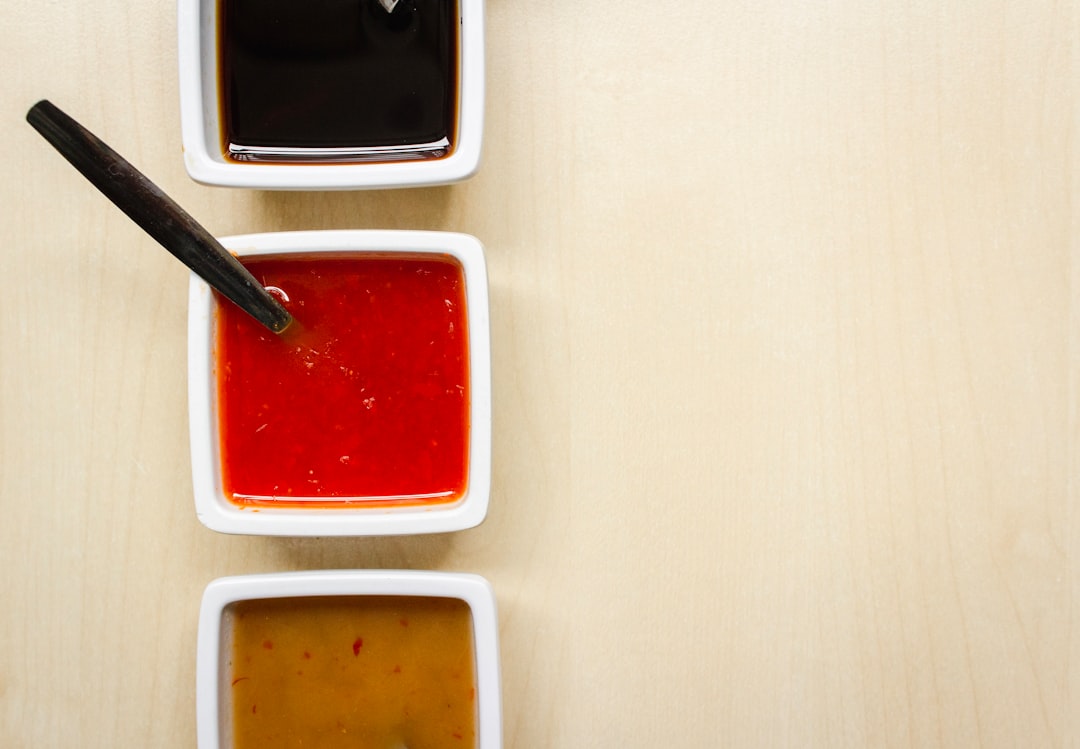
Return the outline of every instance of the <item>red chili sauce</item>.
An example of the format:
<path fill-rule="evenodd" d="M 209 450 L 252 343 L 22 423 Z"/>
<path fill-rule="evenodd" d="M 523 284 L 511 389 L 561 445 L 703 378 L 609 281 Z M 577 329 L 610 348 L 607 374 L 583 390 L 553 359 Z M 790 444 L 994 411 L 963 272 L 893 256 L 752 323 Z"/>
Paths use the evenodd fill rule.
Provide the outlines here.
<path fill-rule="evenodd" d="M 223 486 L 227 497 L 240 506 L 345 506 L 348 499 L 394 504 L 443 503 L 462 497 L 468 480 L 469 386 L 467 318 L 463 268 L 453 257 L 438 255 L 308 255 L 258 256 L 240 259 L 256 278 L 280 298 L 296 320 L 284 334 L 275 336 L 230 303 L 218 302 L 216 351 Z"/>

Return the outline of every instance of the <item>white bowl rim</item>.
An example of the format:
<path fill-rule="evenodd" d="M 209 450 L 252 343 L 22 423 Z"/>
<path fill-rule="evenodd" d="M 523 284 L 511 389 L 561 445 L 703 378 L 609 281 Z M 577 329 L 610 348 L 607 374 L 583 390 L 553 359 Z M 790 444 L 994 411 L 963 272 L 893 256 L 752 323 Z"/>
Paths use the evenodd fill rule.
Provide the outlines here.
<path fill-rule="evenodd" d="M 388 230 L 334 230 L 260 233 L 220 238 L 224 247 L 241 256 L 280 253 L 429 253 L 450 255 L 461 263 L 465 278 L 470 360 L 470 440 L 468 482 L 464 496 L 451 504 L 376 508 L 366 504 L 351 508 L 274 508 L 244 509 L 230 502 L 221 489 L 212 349 L 214 300 L 208 285 L 192 273 L 189 283 L 188 345 L 188 391 L 189 433 L 195 510 L 200 521 L 209 528 L 224 533 L 276 536 L 357 536 L 435 533 L 464 530 L 480 524 L 486 516 L 490 498 L 491 470 L 491 381 L 489 304 L 486 266 L 482 244 L 472 235 L 449 232 Z"/>
<path fill-rule="evenodd" d="M 499 749 L 501 745 L 501 682 L 499 658 L 497 608 L 493 588 L 483 576 L 468 573 L 404 570 L 319 570 L 220 577 L 208 584 L 203 593 L 198 624 L 196 666 L 196 702 L 197 744 L 200 749 L 225 749 L 230 745 L 220 737 L 220 708 L 219 679 L 222 614 L 227 606 L 238 601 L 255 599 L 330 596 L 390 595 L 445 597 L 463 600 L 470 608 L 472 616 L 477 698 L 477 745 L 479 749 Z"/>
<path fill-rule="evenodd" d="M 446 157 L 430 160 L 349 164 L 288 164 L 238 163 L 225 160 L 219 148 L 219 115 L 216 109 L 208 111 L 204 64 L 212 52 L 205 51 L 203 6 L 217 0 L 177 0 L 179 86 L 183 159 L 189 176 L 196 181 L 208 185 L 273 190 L 342 190 L 416 187 L 448 184 L 468 179 L 479 169 L 482 146 L 485 101 L 484 0 L 459 0 L 460 25 L 458 91 L 458 124 L 454 150 Z"/>

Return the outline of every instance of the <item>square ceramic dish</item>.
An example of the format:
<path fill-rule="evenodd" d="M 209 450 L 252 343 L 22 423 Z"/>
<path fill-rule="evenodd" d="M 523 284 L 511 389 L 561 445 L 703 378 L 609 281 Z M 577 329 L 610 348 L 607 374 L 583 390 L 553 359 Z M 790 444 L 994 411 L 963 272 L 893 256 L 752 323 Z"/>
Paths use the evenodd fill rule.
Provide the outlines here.
<path fill-rule="evenodd" d="M 210 583 L 203 595 L 199 622 L 196 671 L 197 735 L 199 749 L 233 749 L 242 727 L 233 723 L 237 704 L 246 722 L 259 720 L 257 698 L 270 713 L 272 700 L 284 695 L 283 704 L 290 708 L 288 689 L 297 689 L 302 694 L 329 686 L 328 709 L 343 713 L 317 719 L 308 711 L 303 716 L 307 731 L 334 722 L 330 730 L 356 732 L 366 720 L 363 713 L 378 709 L 374 703 L 365 704 L 357 688 L 374 676 L 382 691 L 410 692 L 394 680 L 412 677 L 420 680 L 411 688 L 424 687 L 446 672 L 445 666 L 419 658 L 415 665 L 402 661 L 399 668 L 385 665 L 423 650 L 415 642 L 424 635 L 421 621 L 410 622 L 394 611 L 396 597 L 412 601 L 441 600 L 458 608 L 457 601 L 467 606 L 466 643 L 471 633 L 474 721 L 473 731 L 477 749 L 498 749 L 501 745 L 501 695 L 496 605 L 492 589 L 483 577 L 465 574 L 416 571 L 315 571 L 220 578 Z M 288 680 L 276 683 L 259 699 L 259 680 L 275 664 L 251 663 L 232 638 L 238 607 L 260 605 L 269 628 L 258 632 L 251 659 L 284 661 Z M 365 607 L 369 601 L 393 617 L 385 635 L 372 630 L 357 616 L 344 632 L 322 619 L 316 629 L 306 604 Z M 297 647 L 284 636 L 298 633 L 311 621 L 314 642 Z M 416 696 L 406 696 L 414 714 L 421 712 Z M 273 633 L 275 612 L 279 612 L 277 633 L 288 627 L 280 640 Z M 254 633 L 237 632 L 236 643 Z M 448 724 L 433 730 L 456 731 Z M 301 731 L 299 719 L 292 728 Z"/>
<path fill-rule="evenodd" d="M 235 160 L 225 155 L 221 73 L 220 4 L 227 0 L 178 0 L 178 55 L 182 142 L 185 166 L 192 179 L 208 185 L 285 190 L 330 190 L 407 187 L 447 184 L 463 180 L 475 173 L 480 161 L 484 114 L 485 78 L 483 0 L 458 0 L 456 70 L 451 73 L 456 93 L 456 125 L 451 130 L 448 156 L 407 160 L 388 160 L 376 154 L 363 161 L 290 161 L 286 163 Z M 343 24 L 332 24 L 325 36 L 339 34 Z M 287 6 L 290 14 L 298 13 L 306 5 Z M 411 118 L 408 108 L 394 117 Z M 312 118 L 312 122 L 325 122 L 323 115 Z M 286 29 L 298 24 L 286 23 Z M 327 80 L 327 74 L 315 80 Z"/>
<path fill-rule="evenodd" d="M 351 536 L 414 534 L 462 530 L 480 524 L 486 515 L 490 491 L 491 408 L 488 291 L 483 248 L 476 238 L 456 233 L 407 231 L 319 231 L 258 234 L 223 238 L 223 246 L 247 262 L 292 258 L 397 263 L 406 281 L 415 275 L 425 285 L 429 266 L 454 268 L 456 292 L 464 303 L 465 344 L 455 354 L 457 380 L 437 381 L 427 358 L 428 332 L 418 335 L 428 309 L 439 327 L 429 338 L 462 339 L 439 315 L 452 304 L 439 286 L 422 307 L 418 287 L 402 287 L 403 307 L 367 307 L 367 292 L 333 291 L 356 309 L 345 336 L 386 338 L 395 349 L 364 350 L 360 358 L 317 360 L 337 380 L 305 379 L 284 388 L 276 381 L 266 385 L 266 399 L 287 417 L 279 423 L 261 416 L 235 439 L 226 412 L 245 418 L 263 406 L 264 397 L 236 406 L 261 386 L 245 383 L 240 395 L 222 396 L 222 321 L 232 315 L 254 329 L 239 340 L 267 340 L 276 347 L 278 340 L 223 301 L 199 277 L 191 276 L 189 295 L 189 409 L 193 488 L 197 516 L 208 528 L 225 533 L 296 536 Z M 418 392 L 411 426 L 388 406 L 389 391 L 363 390 L 386 361 L 393 387 L 406 379 L 412 386 L 392 396 L 401 402 Z M 325 483 L 309 492 L 308 483 L 340 474 L 353 486 L 390 487 L 354 495 L 355 487 L 332 494 Z M 304 334 L 322 341 L 325 331 L 309 330 L 313 312 L 310 306 L 296 316 Z M 305 377 L 313 366 L 306 358 L 294 363 L 290 343 L 282 369 L 293 368 Z M 254 374 L 267 374 L 274 366 L 232 363 L 228 372 L 245 367 Z M 445 456 L 452 467 L 449 479 L 440 478 L 431 467 Z M 298 480 L 285 477 L 292 454 L 299 456 Z M 443 414 L 444 431 L 425 432 L 436 415 Z M 345 390 L 331 392 L 328 382 L 342 381 L 348 363 Z M 346 343 L 330 341 L 317 347 L 344 351 Z M 410 358 L 411 349 L 421 368 L 403 369 Z M 369 485 L 356 478 L 365 472 L 378 475 Z M 273 491 L 250 489 L 266 479 Z M 222 397 L 234 398 L 232 410 L 223 409 Z M 375 287 L 372 298 L 392 294 Z M 309 480 L 308 465 L 320 468 Z M 251 448 L 252 439 L 271 441 Z M 345 274 L 328 274 L 336 284 Z M 237 484 L 244 472 L 249 486 Z M 291 480 L 297 491 L 283 488 Z M 246 464 L 241 456 L 255 454 Z"/>

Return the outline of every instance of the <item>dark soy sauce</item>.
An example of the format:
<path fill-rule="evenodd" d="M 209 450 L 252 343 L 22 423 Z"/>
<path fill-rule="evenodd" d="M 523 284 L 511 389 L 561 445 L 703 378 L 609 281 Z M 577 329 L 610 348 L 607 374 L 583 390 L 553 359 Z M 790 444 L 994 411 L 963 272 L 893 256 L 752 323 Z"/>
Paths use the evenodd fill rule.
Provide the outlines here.
<path fill-rule="evenodd" d="M 452 151 L 456 125 L 458 32 L 458 9 L 455 0 L 400 0 L 388 11 L 380 0 L 218 0 L 222 131 L 225 157 L 239 161 L 386 161 L 443 157 Z"/>

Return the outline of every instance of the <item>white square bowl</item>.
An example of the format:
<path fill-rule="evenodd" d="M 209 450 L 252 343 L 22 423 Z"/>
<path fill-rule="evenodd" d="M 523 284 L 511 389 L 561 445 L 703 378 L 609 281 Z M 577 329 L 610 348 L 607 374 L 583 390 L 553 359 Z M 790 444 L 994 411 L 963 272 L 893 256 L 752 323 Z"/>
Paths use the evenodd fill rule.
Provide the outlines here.
<path fill-rule="evenodd" d="M 469 358 L 469 422 L 467 482 L 463 496 L 452 502 L 432 505 L 382 506 L 372 502 L 337 508 L 270 507 L 244 508 L 230 501 L 223 488 L 215 355 L 215 321 L 218 297 L 203 280 L 192 274 L 189 286 L 188 353 L 189 425 L 195 510 L 200 521 L 211 529 L 227 533 L 278 536 L 356 536 L 416 534 L 463 530 L 478 525 L 486 516 L 490 494 L 491 462 L 491 392 L 489 308 L 486 267 L 482 244 L 470 235 L 446 232 L 351 230 L 265 233 L 221 238 L 222 245 L 238 256 L 285 254 L 429 254 L 453 257 L 460 263 L 464 274 Z"/>
<path fill-rule="evenodd" d="M 178 0 L 178 54 L 182 144 L 186 170 L 194 180 L 209 185 L 275 190 L 340 190 L 414 187 L 447 184 L 464 180 L 475 174 L 480 162 L 484 117 L 485 77 L 484 29 L 484 0 L 458 0 L 459 20 L 457 88 L 457 128 L 452 152 L 446 157 L 411 161 L 348 163 L 242 163 L 226 159 L 222 151 L 218 34 L 218 0 Z"/>
<path fill-rule="evenodd" d="M 498 749 L 501 745 L 501 694 L 496 603 L 490 584 L 478 575 L 419 571 L 358 571 L 342 570 L 283 573 L 220 578 L 210 583 L 204 592 L 199 619 L 196 672 L 197 745 L 201 749 L 229 749 L 232 740 L 224 734 L 227 696 L 222 693 L 222 683 L 228 667 L 228 654 L 223 646 L 224 637 L 223 622 L 227 607 L 235 602 L 255 599 L 296 598 L 323 596 L 413 596 L 453 598 L 464 601 L 471 610 L 476 681 L 477 743 L 478 749 Z"/>

